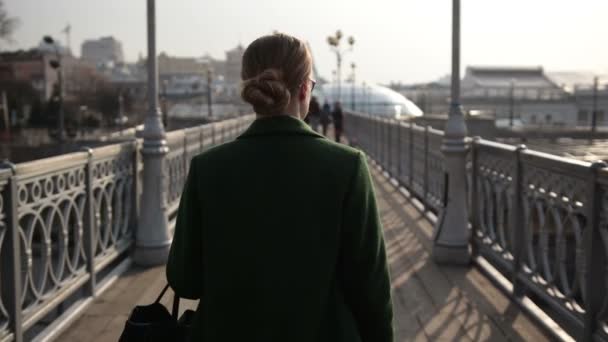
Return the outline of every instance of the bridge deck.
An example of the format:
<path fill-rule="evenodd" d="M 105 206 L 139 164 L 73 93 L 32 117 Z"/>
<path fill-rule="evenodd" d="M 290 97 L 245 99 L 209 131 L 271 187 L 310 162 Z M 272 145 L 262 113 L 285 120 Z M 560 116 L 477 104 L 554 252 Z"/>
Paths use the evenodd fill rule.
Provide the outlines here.
<path fill-rule="evenodd" d="M 512 302 L 492 285 L 476 268 L 458 268 L 438 266 L 430 259 L 431 237 L 432 226 L 403 195 L 378 172 L 373 170 L 377 194 L 383 222 L 393 281 L 396 341 L 436 341 L 445 340 L 474 341 L 544 341 L 549 339 Z M 108 290 L 96 299 L 73 325 L 59 337 L 57 341 L 117 341 L 131 308 L 137 304 L 151 303 L 165 283 L 163 267 L 144 269 L 133 267 L 119 278 Z M 187 301 L 182 307 L 195 307 L 195 302 Z M 167 306 L 171 296 L 167 294 L 164 301 Z"/>

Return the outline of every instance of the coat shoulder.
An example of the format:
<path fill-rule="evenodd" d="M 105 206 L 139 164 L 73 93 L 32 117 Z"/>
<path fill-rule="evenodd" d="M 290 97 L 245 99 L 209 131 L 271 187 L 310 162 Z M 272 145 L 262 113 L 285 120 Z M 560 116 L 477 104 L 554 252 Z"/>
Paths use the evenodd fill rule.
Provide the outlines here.
<path fill-rule="evenodd" d="M 357 149 L 344 144 L 338 143 L 328 139 L 319 139 L 319 143 L 322 145 L 323 149 L 333 154 L 350 159 L 353 158 L 358 158 L 362 155 L 364 155 L 363 151 Z"/>

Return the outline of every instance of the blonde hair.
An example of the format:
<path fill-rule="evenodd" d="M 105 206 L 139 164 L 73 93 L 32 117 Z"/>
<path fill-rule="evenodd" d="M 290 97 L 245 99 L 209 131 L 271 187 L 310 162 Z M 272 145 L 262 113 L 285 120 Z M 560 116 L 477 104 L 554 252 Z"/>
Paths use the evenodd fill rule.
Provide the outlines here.
<path fill-rule="evenodd" d="M 309 76 L 312 70 L 312 57 L 306 44 L 293 36 L 279 33 L 261 37 L 252 42 L 245 51 L 243 57 L 241 73 L 242 82 L 241 87 L 241 96 L 243 100 L 251 104 L 257 114 L 266 115 L 276 115 L 285 110 L 291 99 L 297 92 L 300 86 Z"/>

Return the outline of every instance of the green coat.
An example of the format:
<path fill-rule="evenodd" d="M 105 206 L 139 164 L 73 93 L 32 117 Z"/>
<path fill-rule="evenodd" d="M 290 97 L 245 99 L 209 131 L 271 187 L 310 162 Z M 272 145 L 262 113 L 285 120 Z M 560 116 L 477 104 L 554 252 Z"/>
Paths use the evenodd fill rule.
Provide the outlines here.
<path fill-rule="evenodd" d="M 390 282 L 382 230 L 371 180 L 365 157 L 360 151 L 332 142 L 311 130 L 303 121 L 286 116 L 257 119 L 238 139 L 200 154 L 193 159 L 180 204 L 174 236 L 166 271 L 168 281 L 177 294 L 184 298 L 200 299 L 195 322 L 194 340 L 217 342 L 271 341 L 382 342 L 393 340 Z"/>

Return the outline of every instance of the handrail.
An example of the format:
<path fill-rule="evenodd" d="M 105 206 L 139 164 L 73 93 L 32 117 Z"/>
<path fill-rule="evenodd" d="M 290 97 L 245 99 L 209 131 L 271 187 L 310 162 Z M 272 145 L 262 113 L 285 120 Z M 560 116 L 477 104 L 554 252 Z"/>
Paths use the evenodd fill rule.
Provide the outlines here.
<path fill-rule="evenodd" d="M 533 300 L 557 321 L 565 323 L 563 328 L 572 336 L 584 341 L 599 340 L 608 342 L 608 283 L 604 275 L 608 266 L 608 169 L 604 163 L 590 163 L 526 149 L 525 146 L 513 146 L 477 138 L 466 137 L 469 147 L 467 196 L 470 200 L 471 243 L 474 254 L 482 256 L 513 283 L 513 296 L 519 297 L 534 293 Z M 351 141 L 364 151 L 424 205 L 425 210 L 441 212 L 445 200 L 442 194 L 445 185 L 441 144 L 437 139 L 443 135 L 441 131 L 420 127 L 410 122 L 381 119 L 369 114 L 345 113 L 345 131 Z M 396 129 L 399 134 L 398 147 L 385 145 L 395 142 L 386 136 Z M 397 173 L 393 164 L 396 159 L 399 165 Z"/>

